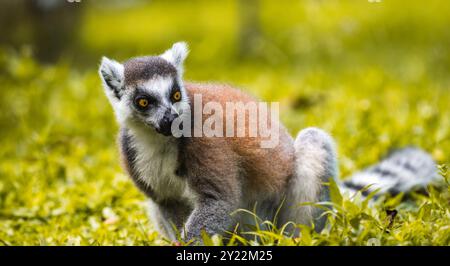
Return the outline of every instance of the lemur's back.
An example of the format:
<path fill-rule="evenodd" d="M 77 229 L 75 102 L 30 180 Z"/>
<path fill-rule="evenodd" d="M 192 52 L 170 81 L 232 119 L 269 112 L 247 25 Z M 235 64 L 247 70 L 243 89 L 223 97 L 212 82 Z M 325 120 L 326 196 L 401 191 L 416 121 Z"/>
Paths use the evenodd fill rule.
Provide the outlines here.
<path fill-rule="evenodd" d="M 248 111 L 245 117 L 245 137 L 230 137 L 222 138 L 214 137 L 190 138 L 186 147 L 186 151 L 192 150 L 193 154 L 189 153 L 187 160 L 197 159 L 200 160 L 222 160 L 228 163 L 238 162 L 239 165 L 229 165 L 224 171 L 231 171 L 232 168 L 241 169 L 239 175 L 244 183 L 251 190 L 244 192 L 251 197 L 250 192 L 262 191 L 268 193 L 268 195 L 281 192 L 289 178 L 293 175 L 294 169 L 294 151 L 293 140 L 281 123 L 279 123 L 279 140 L 277 145 L 272 149 L 260 148 L 261 141 L 265 139 L 259 135 L 256 137 L 250 137 L 248 129 L 249 125 Z M 202 109 L 208 102 L 215 102 L 221 105 L 223 109 L 224 135 L 226 134 L 225 130 L 226 124 L 226 103 L 236 103 L 240 102 L 245 104 L 251 102 L 259 103 L 258 101 L 249 95 L 228 85 L 222 84 L 194 83 L 186 83 L 185 86 L 190 99 L 191 106 L 191 110 L 195 110 L 194 94 L 202 95 Z M 234 128 L 237 129 L 237 111 L 234 114 Z M 211 115 L 203 115 L 203 121 Z M 267 112 L 269 116 L 271 112 Z"/>

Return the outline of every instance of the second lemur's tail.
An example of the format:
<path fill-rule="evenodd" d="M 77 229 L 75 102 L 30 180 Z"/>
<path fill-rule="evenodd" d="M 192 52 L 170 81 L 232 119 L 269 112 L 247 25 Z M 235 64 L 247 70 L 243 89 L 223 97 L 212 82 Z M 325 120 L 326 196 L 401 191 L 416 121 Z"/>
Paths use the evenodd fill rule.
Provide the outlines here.
<path fill-rule="evenodd" d="M 394 195 L 403 192 L 408 192 L 417 189 L 425 188 L 428 184 L 436 180 L 438 176 L 435 163 L 429 154 L 420 149 L 412 147 L 408 147 L 393 152 L 380 162 L 359 172 L 356 173 L 350 177 L 338 182 L 338 184 L 342 192 L 350 192 L 352 195 L 358 191 L 368 186 L 368 190 L 363 190 L 362 194 L 367 195 L 378 188 L 379 190 L 376 195 L 388 193 Z"/>

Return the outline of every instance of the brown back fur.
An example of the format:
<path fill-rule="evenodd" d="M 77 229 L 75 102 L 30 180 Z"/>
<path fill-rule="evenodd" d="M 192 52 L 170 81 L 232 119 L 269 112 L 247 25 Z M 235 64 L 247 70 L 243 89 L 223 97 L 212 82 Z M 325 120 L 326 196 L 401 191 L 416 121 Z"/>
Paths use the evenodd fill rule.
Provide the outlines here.
<path fill-rule="evenodd" d="M 280 137 L 278 145 L 272 149 L 265 149 L 260 147 L 260 142 L 264 139 L 260 136 L 254 137 L 248 137 L 248 115 L 245 122 L 246 129 L 246 133 L 245 137 L 191 137 L 185 142 L 185 146 L 183 151 L 187 161 L 196 160 L 199 165 L 210 166 L 216 166 L 217 175 L 211 174 L 216 179 L 220 179 L 212 182 L 219 186 L 224 186 L 237 189 L 243 189 L 242 193 L 260 195 L 264 192 L 266 196 L 282 192 L 288 180 L 294 173 L 294 151 L 293 140 L 284 127 L 280 123 L 279 136 Z M 191 106 L 192 114 L 195 107 L 194 98 L 194 94 L 201 94 L 203 107 L 209 102 L 217 102 L 225 109 L 226 102 L 241 102 L 245 103 L 258 101 L 252 97 L 228 85 L 216 84 L 209 84 L 187 83 L 185 86 L 191 102 Z M 232 169 L 240 169 L 239 173 L 230 173 L 231 179 L 233 174 L 237 174 L 241 179 L 233 180 L 222 180 L 228 176 L 223 174 L 234 170 Z M 226 121 L 225 116 L 226 112 L 224 111 L 223 121 Z M 203 115 L 204 120 L 210 115 Z M 236 127 L 236 112 L 235 114 L 235 131 Z M 235 183 L 240 182 L 243 187 Z M 217 167 L 217 165 L 221 165 L 224 167 Z M 208 171 L 214 171 L 213 168 Z"/>

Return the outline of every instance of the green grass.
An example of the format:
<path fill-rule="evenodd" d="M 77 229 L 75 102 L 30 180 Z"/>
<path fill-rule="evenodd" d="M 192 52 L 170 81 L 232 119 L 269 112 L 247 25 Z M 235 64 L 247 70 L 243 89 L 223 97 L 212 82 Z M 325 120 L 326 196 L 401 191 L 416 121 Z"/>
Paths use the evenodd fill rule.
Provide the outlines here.
<path fill-rule="evenodd" d="M 270 1 L 261 1 L 261 37 L 255 43 L 255 56 L 243 59 L 238 52 L 239 21 L 236 1 L 201 1 L 191 5 L 184 2 L 153 1 L 149 4 L 120 9 L 89 6 L 83 16 L 78 35 L 78 47 L 68 52 L 64 60 L 54 65 L 43 65 L 35 61 L 29 46 L 0 49 L 0 226 L 0 245 L 155 245 L 168 244 L 154 230 L 145 213 L 145 199 L 120 168 L 115 141 L 117 129 L 112 110 L 103 94 L 96 68 L 102 53 L 121 60 L 131 56 L 160 52 L 177 40 L 187 40 L 193 49 L 187 60 L 186 77 L 191 80 L 215 80 L 232 83 L 265 100 L 280 102 L 282 120 L 293 135 L 306 126 L 318 126 L 330 132 L 336 140 L 342 178 L 375 162 L 390 149 L 412 144 L 423 148 L 430 152 L 439 164 L 448 166 L 450 153 L 450 81 L 449 77 L 450 61 L 450 6 L 440 1 L 428 1 L 425 8 L 423 1 L 383 1 L 380 5 L 361 1 L 292 1 L 280 6 Z M 230 244 L 301 245 L 364 245 L 375 243 L 386 245 L 450 245 L 450 192 L 447 182 L 440 186 L 429 189 L 429 196 L 415 195 L 405 203 L 398 198 L 381 200 L 372 206 L 360 198 L 334 193 L 332 203 L 335 211 L 327 213 L 329 225 L 320 235 L 306 226 L 301 237 L 296 239 L 283 236 L 279 227 L 268 231 L 254 230 L 255 240 L 248 241 L 235 236 Z M 386 213 L 386 209 L 396 209 L 399 213 L 392 223 Z M 220 237 L 205 237 L 205 244 L 221 244 Z M 443 166 L 441 175 L 448 178 L 448 174 Z"/>

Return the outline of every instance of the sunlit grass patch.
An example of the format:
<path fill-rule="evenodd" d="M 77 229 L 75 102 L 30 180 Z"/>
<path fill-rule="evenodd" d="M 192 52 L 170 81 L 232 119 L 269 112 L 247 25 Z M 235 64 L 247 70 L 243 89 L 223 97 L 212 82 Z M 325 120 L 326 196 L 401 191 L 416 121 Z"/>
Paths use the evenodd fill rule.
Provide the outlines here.
<path fill-rule="evenodd" d="M 228 82 L 266 101 L 280 101 L 281 119 L 293 136 L 307 126 L 317 126 L 329 131 L 337 142 L 341 179 L 376 162 L 391 149 L 411 145 L 421 147 L 433 155 L 445 180 L 442 185 L 429 187 L 427 195 L 416 194 L 381 198 L 371 205 L 359 195 L 342 195 L 335 190 L 331 202 L 316 204 L 327 209 L 328 226 L 319 234 L 311 227 L 302 225 L 300 237 L 290 237 L 283 228 L 264 221 L 269 229 L 256 228 L 243 235 L 203 236 L 204 243 L 210 245 L 228 244 L 233 245 L 449 245 L 450 227 L 448 176 L 450 141 L 450 80 L 449 31 L 450 5 L 431 0 L 425 9 L 423 1 L 385 1 L 381 4 L 371 4 L 365 1 L 293 1 L 283 6 L 274 1 L 261 1 L 261 38 L 255 45 L 256 57 L 244 59 L 238 54 L 240 24 L 236 1 L 198 1 L 204 5 L 193 5 L 180 1 L 153 1 L 124 9 L 89 7 L 81 22 L 75 62 L 85 60 L 81 67 L 68 59 L 53 65 L 44 65 L 35 61 L 31 46 L 0 48 L 0 245 L 172 245 L 156 233 L 145 212 L 145 198 L 135 187 L 120 167 L 116 145 L 117 127 L 112 110 L 104 96 L 96 69 L 102 54 L 120 60 L 139 55 L 160 53 L 175 41 L 186 40 L 191 44 L 191 52 L 186 62 L 186 79 Z"/>

